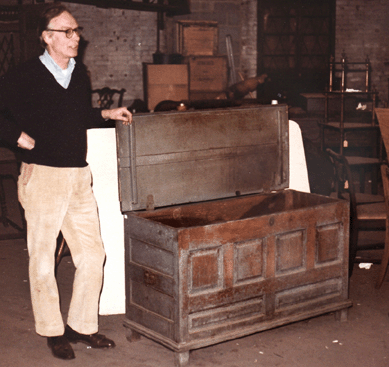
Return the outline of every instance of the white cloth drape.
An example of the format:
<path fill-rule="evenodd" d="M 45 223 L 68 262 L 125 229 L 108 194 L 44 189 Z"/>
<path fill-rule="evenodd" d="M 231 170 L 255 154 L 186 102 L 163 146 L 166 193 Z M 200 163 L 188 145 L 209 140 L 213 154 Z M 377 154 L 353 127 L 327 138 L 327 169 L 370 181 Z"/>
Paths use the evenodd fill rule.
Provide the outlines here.
<path fill-rule="evenodd" d="M 105 129 L 92 129 L 88 131 L 88 154 L 87 159 L 93 175 L 93 188 L 99 209 L 102 236 L 107 256 L 104 275 L 104 283 L 100 303 L 100 314 L 104 315 L 125 313 L 125 286 L 124 263 L 124 231 L 123 218 L 121 213 L 118 192 L 116 142 L 115 129 L 109 128 Z M 289 188 L 300 191 L 309 192 L 309 184 L 301 131 L 297 123 L 289 120 L 290 180 Z"/>

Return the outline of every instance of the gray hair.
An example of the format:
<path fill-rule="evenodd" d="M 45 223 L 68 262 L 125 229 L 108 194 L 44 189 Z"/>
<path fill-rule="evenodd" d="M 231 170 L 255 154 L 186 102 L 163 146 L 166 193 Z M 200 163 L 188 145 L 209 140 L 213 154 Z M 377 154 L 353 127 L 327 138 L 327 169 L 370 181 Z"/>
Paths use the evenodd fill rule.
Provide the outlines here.
<path fill-rule="evenodd" d="M 53 4 L 55 5 L 50 6 L 44 10 L 39 19 L 37 31 L 41 46 L 45 49 L 47 45 L 46 43 L 43 39 L 42 34 L 45 30 L 47 30 L 50 23 L 52 19 L 60 15 L 65 12 L 71 13 L 69 11 L 64 5 L 60 4 Z"/>

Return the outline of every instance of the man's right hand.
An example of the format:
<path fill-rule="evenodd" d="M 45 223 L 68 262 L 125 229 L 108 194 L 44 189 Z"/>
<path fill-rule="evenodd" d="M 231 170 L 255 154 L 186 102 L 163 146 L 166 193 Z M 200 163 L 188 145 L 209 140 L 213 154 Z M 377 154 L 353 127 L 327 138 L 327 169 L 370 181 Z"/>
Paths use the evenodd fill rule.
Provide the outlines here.
<path fill-rule="evenodd" d="M 17 142 L 18 147 L 19 147 L 23 149 L 31 150 L 34 148 L 35 144 L 35 140 L 29 136 L 29 135 L 24 132 L 22 132 Z"/>

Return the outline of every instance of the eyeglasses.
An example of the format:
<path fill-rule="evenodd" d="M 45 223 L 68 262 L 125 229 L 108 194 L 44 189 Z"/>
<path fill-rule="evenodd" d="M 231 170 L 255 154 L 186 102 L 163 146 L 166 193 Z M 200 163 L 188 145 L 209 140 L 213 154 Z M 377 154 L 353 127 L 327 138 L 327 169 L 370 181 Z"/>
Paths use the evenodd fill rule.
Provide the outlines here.
<path fill-rule="evenodd" d="M 48 31 L 61 32 L 65 33 L 66 37 L 70 39 L 73 35 L 75 33 L 79 36 L 81 35 L 83 28 L 84 27 L 76 27 L 78 28 L 64 30 L 48 29 L 46 30 Z"/>

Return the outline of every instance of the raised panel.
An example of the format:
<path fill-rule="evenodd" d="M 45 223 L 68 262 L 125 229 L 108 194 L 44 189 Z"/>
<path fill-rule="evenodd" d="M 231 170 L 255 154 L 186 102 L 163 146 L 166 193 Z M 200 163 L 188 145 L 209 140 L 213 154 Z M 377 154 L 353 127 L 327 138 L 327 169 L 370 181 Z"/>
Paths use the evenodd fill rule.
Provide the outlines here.
<path fill-rule="evenodd" d="M 342 227 L 341 223 L 332 224 L 321 226 L 316 227 L 316 264 L 331 263 L 340 260 L 340 251 L 339 246 L 341 245 L 342 233 Z"/>
<path fill-rule="evenodd" d="M 170 320 L 174 320 L 174 298 L 155 290 L 152 288 L 140 283 L 131 280 L 131 295 L 130 304 L 135 305 L 142 308 L 152 312 L 165 318 Z"/>
<path fill-rule="evenodd" d="M 130 323 L 134 325 L 140 325 L 148 330 L 152 330 L 156 333 L 160 335 L 164 336 L 173 340 L 176 338 L 174 323 L 175 320 L 169 320 L 154 313 L 144 309 L 136 306 L 127 301 L 126 319 L 124 323 Z"/>
<path fill-rule="evenodd" d="M 212 290 L 216 290 L 222 287 L 223 283 L 223 267 L 222 248 L 217 248 L 207 249 L 191 252 L 189 256 L 189 289 L 190 293 L 195 293 Z"/>
<path fill-rule="evenodd" d="M 174 257 L 173 253 L 168 252 L 145 242 L 131 238 L 130 240 L 131 242 L 130 251 L 131 249 L 130 257 L 131 255 L 130 261 L 137 264 L 146 266 L 152 269 L 154 269 L 162 273 L 172 276 L 174 272 Z"/>
<path fill-rule="evenodd" d="M 256 239 L 235 244 L 234 253 L 234 283 L 239 283 L 247 281 L 252 281 L 257 280 L 262 278 L 264 273 L 264 262 L 265 258 L 264 253 L 264 239 Z"/>
<path fill-rule="evenodd" d="M 276 240 L 276 274 L 284 274 L 290 272 L 302 271 L 305 270 L 306 264 L 306 235 L 304 230 L 299 230 L 277 235 Z"/>
<path fill-rule="evenodd" d="M 175 293 L 175 282 L 173 278 L 169 276 L 164 276 L 157 272 L 132 263 L 127 266 L 127 272 L 131 280 L 141 283 L 145 284 L 146 286 L 151 287 L 161 292 L 174 297 Z"/>
<path fill-rule="evenodd" d="M 197 312 L 197 313 L 189 315 L 188 321 L 189 323 L 189 332 L 197 332 L 203 329 L 208 329 L 214 327 L 219 327 L 224 324 L 227 326 L 234 323 L 252 318 L 258 319 L 258 317 L 264 316 L 264 306 L 263 297 L 259 297 L 248 301 L 240 302 L 235 304 L 206 311 Z"/>
<path fill-rule="evenodd" d="M 308 305 L 316 304 L 327 301 L 331 298 L 337 297 L 341 295 L 342 287 L 342 278 L 337 278 L 331 279 L 322 282 L 310 284 L 290 289 L 276 293 L 275 298 L 275 311 L 284 311 L 288 309 L 293 309 L 302 307 Z"/>

